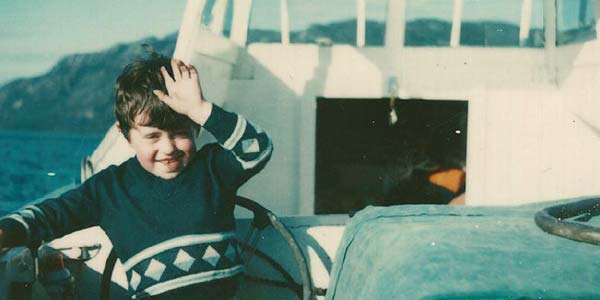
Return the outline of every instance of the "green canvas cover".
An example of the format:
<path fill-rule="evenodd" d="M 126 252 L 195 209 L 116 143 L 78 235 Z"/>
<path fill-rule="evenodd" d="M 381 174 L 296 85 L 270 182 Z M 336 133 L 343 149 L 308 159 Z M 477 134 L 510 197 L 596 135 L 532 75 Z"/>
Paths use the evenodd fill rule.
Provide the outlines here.
<path fill-rule="evenodd" d="M 390 207 L 368 207 L 350 219 L 336 255 L 326 299 L 330 300 L 373 299 L 425 299 L 429 300 L 482 299 L 600 299 L 600 246 L 573 241 L 546 233 L 537 227 L 534 221 L 534 214 L 544 207 L 558 204 L 554 202 L 511 207 L 463 207 L 439 205 L 409 205 Z"/>

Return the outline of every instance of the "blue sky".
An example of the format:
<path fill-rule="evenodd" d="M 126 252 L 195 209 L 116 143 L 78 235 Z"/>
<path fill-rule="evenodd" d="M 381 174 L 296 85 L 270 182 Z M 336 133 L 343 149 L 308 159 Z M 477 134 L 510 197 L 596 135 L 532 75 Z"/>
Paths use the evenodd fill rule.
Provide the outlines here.
<path fill-rule="evenodd" d="M 117 43 L 133 41 L 148 36 L 162 36 L 178 30 L 186 0 L 87 0 L 83 1 L 69 0 L 0 0 L 0 84 L 17 77 L 30 76 L 45 72 L 65 54 L 95 51 L 107 48 Z"/>

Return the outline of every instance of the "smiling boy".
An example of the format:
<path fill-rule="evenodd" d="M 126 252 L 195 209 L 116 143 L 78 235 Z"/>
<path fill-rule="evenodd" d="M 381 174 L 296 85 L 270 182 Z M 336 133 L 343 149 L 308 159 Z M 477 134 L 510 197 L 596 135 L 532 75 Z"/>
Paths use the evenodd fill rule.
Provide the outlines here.
<path fill-rule="evenodd" d="M 112 166 L 94 175 L 79 187 L 58 197 L 28 206 L 0 220 L 0 246 L 35 245 L 83 228 L 98 225 L 107 233 L 125 269 L 132 299 L 229 299 L 235 296 L 237 278 L 243 269 L 235 239 L 233 209 L 236 192 L 240 186 L 264 167 L 272 154 L 272 145 L 267 133 L 247 122 L 242 116 L 226 111 L 204 99 L 196 69 L 179 61 L 157 57 L 127 65 L 117 80 L 115 112 L 119 128 L 135 152 L 135 156 L 118 166 Z M 218 143 L 205 145 L 197 152 L 192 137 L 193 128 L 201 126 L 213 134 Z"/>

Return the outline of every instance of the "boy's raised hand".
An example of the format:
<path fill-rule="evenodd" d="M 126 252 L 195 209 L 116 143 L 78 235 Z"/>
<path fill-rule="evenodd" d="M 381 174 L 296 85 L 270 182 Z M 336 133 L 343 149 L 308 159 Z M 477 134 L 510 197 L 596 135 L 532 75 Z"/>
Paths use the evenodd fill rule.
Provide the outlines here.
<path fill-rule="evenodd" d="M 210 115 L 212 108 L 212 104 L 204 99 L 202 93 L 198 73 L 194 66 L 190 65 L 186 65 L 180 61 L 174 59 L 170 61 L 174 76 L 170 76 L 165 67 L 161 67 L 161 72 L 164 79 L 168 95 L 159 90 L 153 90 L 153 92 L 160 100 L 164 102 L 175 111 L 179 113 L 187 116 L 193 121 L 200 125 L 204 124 Z"/>

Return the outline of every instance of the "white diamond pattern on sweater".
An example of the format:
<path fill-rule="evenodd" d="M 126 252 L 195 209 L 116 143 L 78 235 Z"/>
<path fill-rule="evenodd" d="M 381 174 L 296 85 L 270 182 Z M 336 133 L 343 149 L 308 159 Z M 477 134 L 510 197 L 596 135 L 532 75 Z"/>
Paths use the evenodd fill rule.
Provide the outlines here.
<path fill-rule="evenodd" d="M 247 154 L 252 153 L 256 153 L 260 151 L 258 140 L 255 138 L 251 139 L 247 139 L 242 141 L 242 146 L 243 152 Z"/>
<path fill-rule="evenodd" d="M 181 249 L 180 249 L 173 264 L 173 265 L 182 270 L 186 272 L 190 270 L 191 267 L 196 260 L 185 251 Z"/>
<path fill-rule="evenodd" d="M 201 258 L 210 264 L 214 267 L 216 266 L 221 256 L 212 246 L 208 246 L 203 257 Z"/>
<path fill-rule="evenodd" d="M 145 276 L 153 279 L 156 281 L 160 281 L 160 279 L 166 268 L 164 264 L 159 261 L 155 259 L 152 259 L 149 265 L 144 274 Z"/>
<path fill-rule="evenodd" d="M 133 290 L 136 290 L 139 285 L 141 281 L 141 277 L 137 272 L 133 271 L 132 272 L 130 283 L 130 285 Z"/>

